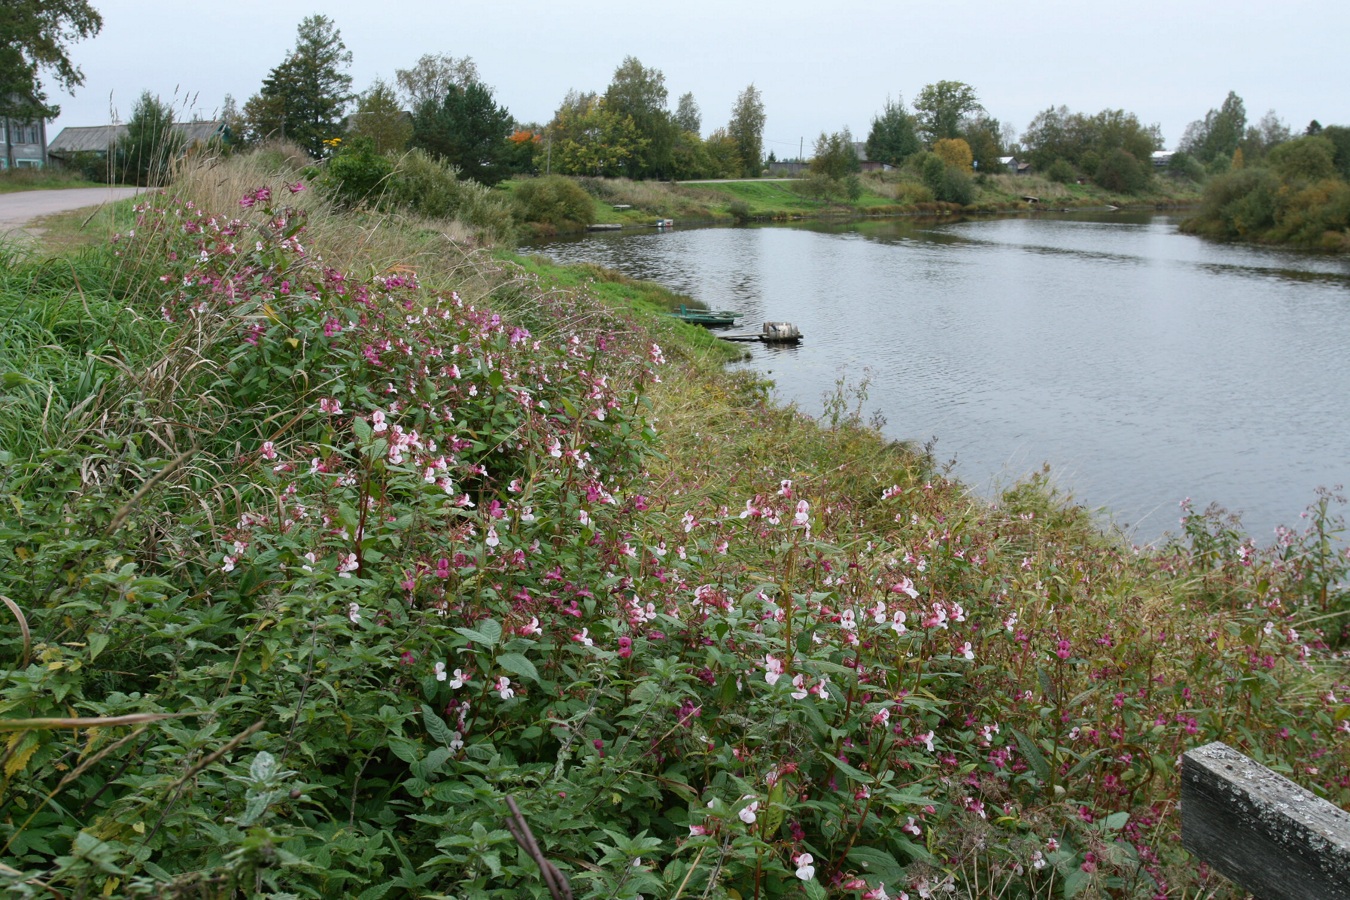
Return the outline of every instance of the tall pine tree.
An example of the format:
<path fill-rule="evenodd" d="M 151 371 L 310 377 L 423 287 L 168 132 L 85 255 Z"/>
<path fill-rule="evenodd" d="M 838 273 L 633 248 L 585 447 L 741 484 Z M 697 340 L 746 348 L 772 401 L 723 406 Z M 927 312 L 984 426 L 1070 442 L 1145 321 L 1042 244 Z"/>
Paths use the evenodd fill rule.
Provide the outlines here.
<path fill-rule="evenodd" d="M 244 114 L 250 139 L 254 141 L 269 137 L 280 137 L 297 143 L 314 157 L 322 155 L 325 141 L 340 137 L 344 111 L 352 98 L 351 90 L 352 78 L 345 72 L 353 59 L 333 21 L 322 15 L 314 15 L 303 20 L 298 28 L 297 43 L 286 60 L 271 70 L 260 91 L 245 104 Z"/>

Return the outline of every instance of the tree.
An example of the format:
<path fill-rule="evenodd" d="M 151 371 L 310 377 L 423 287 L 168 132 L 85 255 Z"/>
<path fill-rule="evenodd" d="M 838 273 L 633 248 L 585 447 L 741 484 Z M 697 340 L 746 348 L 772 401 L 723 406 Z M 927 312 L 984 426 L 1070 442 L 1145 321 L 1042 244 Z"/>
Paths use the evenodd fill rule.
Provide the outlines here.
<path fill-rule="evenodd" d="M 1001 171 L 999 159 L 1003 154 L 1002 134 L 1003 128 L 998 120 L 984 115 L 978 115 L 967 120 L 964 127 L 962 137 L 970 148 L 973 168 L 981 172 L 992 173 Z"/>
<path fill-rule="evenodd" d="M 376 152 L 383 153 L 404 150 L 412 136 L 413 126 L 410 117 L 402 110 L 395 88 L 378 77 L 359 98 L 356 110 L 349 119 L 350 130 L 356 134 L 370 139 Z"/>
<path fill-rule="evenodd" d="M 242 142 L 243 135 L 245 130 L 243 116 L 233 95 L 227 93 L 224 97 L 219 116 L 226 136 L 225 145 L 227 149 L 234 144 Z"/>
<path fill-rule="evenodd" d="M 488 186 L 495 185 L 510 174 L 511 146 L 509 142 L 514 123 L 508 111 L 495 103 L 490 89 L 477 81 L 469 81 L 467 85 L 451 84 L 440 103 L 427 102 L 414 111 L 412 144 L 456 166 L 462 176 Z"/>
<path fill-rule="evenodd" d="M 1037 168 L 1048 171 L 1056 161 L 1062 161 L 1091 175 L 1095 174 L 1099 163 L 1118 149 L 1127 152 L 1137 161 L 1150 160 L 1153 152 L 1162 146 L 1161 132 L 1156 125 L 1144 126 L 1134 114 L 1119 110 L 1104 110 L 1094 115 L 1070 112 L 1065 106 L 1048 108 L 1035 117 L 1022 137 L 1025 157 Z"/>
<path fill-rule="evenodd" d="M 973 156 L 970 146 L 964 139 L 958 138 L 937 140 L 933 145 L 932 152 L 944 162 L 947 166 L 952 167 L 963 173 L 969 174 L 973 167 Z"/>
<path fill-rule="evenodd" d="M 1324 135 L 1302 137 L 1282 144 L 1272 150 L 1269 156 L 1270 165 L 1286 183 L 1312 181 L 1334 177 L 1337 173 L 1335 164 L 1336 148 L 1333 142 Z"/>
<path fill-rule="evenodd" d="M 59 106 L 47 102 L 42 77 L 45 72 L 66 92 L 84 83 L 83 72 L 69 60 L 68 43 L 94 37 L 101 29 L 103 17 L 84 0 L 5 0 L 0 5 L 0 116 L 26 121 L 55 118 L 59 113 Z"/>
<path fill-rule="evenodd" d="M 1267 112 L 1258 123 L 1247 128 L 1241 143 L 1241 148 L 1248 163 L 1254 162 L 1263 158 L 1275 147 L 1289 140 L 1292 135 L 1290 128 L 1284 123 L 1273 109 Z"/>
<path fill-rule="evenodd" d="M 1184 132 L 1179 148 L 1207 165 L 1220 157 L 1230 158 L 1237 149 L 1245 134 L 1246 126 L 1245 104 L 1235 92 L 1230 91 L 1219 109 L 1211 109 L 1203 119 L 1191 123 Z"/>
<path fill-rule="evenodd" d="M 829 134 L 821 133 L 814 146 L 814 156 L 810 163 L 810 171 L 837 181 L 843 181 L 848 175 L 857 173 L 861 169 L 851 132 L 846 126 L 842 131 Z"/>
<path fill-rule="evenodd" d="M 674 119 L 681 132 L 688 132 L 697 135 L 701 134 L 701 111 L 691 91 L 682 95 L 679 99 Z"/>
<path fill-rule="evenodd" d="M 738 147 L 742 172 L 745 177 L 757 177 L 762 173 L 763 133 L 766 117 L 761 94 L 752 82 L 739 95 L 733 107 L 731 119 L 726 132 L 735 140 Z"/>
<path fill-rule="evenodd" d="M 334 23 L 324 15 L 314 15 L 303 20 L 298 27 L 297 42 L 287 59 L 270 71 L 260 91 L 245 106 L 245 117 L 250 138 L 255 141 L 273 135 L 294 141 L 315 157 L 322 155 L 325 141 L 339 136 L 344 111 L 351 98 L 351 77 L 344 71 L 353 59 Z"/>
<path fill-rule="evenodd" d="M 612 80 L 604 95 L 605 108 L 620 119 L 630 118 L 644 146 L 627 158 L 624 165 L 625 174 L 635 178 L 668 176 L 671 167 L 672 155 L 679 129 L 667 108 L 667 93 L 664 76 L 658 69 L 644 67 L 636 57 L 628 56 L 616 69 Z"/>
<path fill-rule="evenodd" d="M 1105 189 L 1119 193 L 1131 194 L 1140 192 L 1147 187 L 1150 173 L 1132 154 L 1122 148 L 1116 148 L 1103 158 L 1097 168 L 1094 179 L 1097 184 Z"/>
<path fill-rule="evenodd" d="M 1350 182 L 1350 127 L 1344 126 L 1332 125 L 1319 130 L 1318 133 L 1332 142 L 1334 149 L 1334 160 L 1337 170 L 1342 178 Z"/>
<path fill-rule="evenodd" d="M 630 116 L 620 117 L 606 106 L 605 99 L 592 92 L 583 94 L 569 90 L 546 131 L 551 147 L 546 153 L 552 158 L 551 169 L 559 173 L 615 177 L 623 174 L 628 161 L 645 149 L 644 141 Z"/>
<path fill-rule="evenodd" d="M 702 176 L 713 178 L 738 178 L 745 174 L 742 168 L 742 156 L 739 144 L 724 127 L 713 131 L 703 146 L 706 152 L 707 168 Z"/>
<path fill-rule="evenodd" d="M 882 114 L 874 118 L 865 146 L 868 159 L 897 167 L 908 157 L 922 149 L 917 130 L 915 118 L 904 109 L 902 98 L 894 102 L 887 98 Z"/>
<path fill-rule="evenodd" d="M 972 87 L 962 82 L 944 80 L 925 86 L 914 102 L 920 132 L 929 143 L 945 138 L 960 137 L 962 124 L 967 117 L 984 111 Z"/>
<path fill-rule="evenodd" d="M 174 129 L 174 119 L 171 106 L 147 90 L 142 93 L 127 124 L 127 131 L 119 138 L 116 153 L 122 180 L 139 185 L 160 185 L 166 181 L 171 163 L 184 144 L 182 133 Z"/>
<path fill-rule="evenodd" d="M 395 69 L 396 83 L 404 95 L 410 109 L 416 109 L 429 102 L 439 103 L 445 96 L 452 85 L 466 87 L 469 83 L 481 81 L 476 65 L 470 57 L 458 58 L 444 54 L 424 54 L 411 69 Z"/>

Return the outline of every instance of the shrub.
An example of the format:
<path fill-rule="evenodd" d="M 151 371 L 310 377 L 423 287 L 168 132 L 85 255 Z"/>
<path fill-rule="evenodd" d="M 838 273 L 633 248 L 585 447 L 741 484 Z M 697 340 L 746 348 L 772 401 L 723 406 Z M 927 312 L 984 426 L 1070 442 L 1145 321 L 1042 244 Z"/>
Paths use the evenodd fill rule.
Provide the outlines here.
<path fill-rule="evenodd" d="M 528 223 L 538 223 L 558 229 L 582 228 L 594 222 L 595 212 L 591 196 L 573 180 L 563 176 L 546 176 L 522 181 L 514 190 L 514 202 L 521 220 Z"/>
<path fill-rule="evenodd" d="M 1075 182 L 1078 176 L 1073 166 L 1067 161 L 1061 158 L 1053 161 L 1044 171 L 1044 177 L 1053 182 L 1061 184 L 1067 184 Z"/>
<path fill-rule="evenodd" d="M 465 184 L 458 179 L 458 174 L 453 165 L 433 157 L 424 150 L 417 148 L 395 157 L 391 175 L 381 200 L 393 208 L 406 209 L 430 218 L 454 218 L 461 206 Z"/>
<path fill-rule="evenodd" d="M 1134 156 L 1127 151 L 1118 148 L 1107 155 L 1097 167 L 1094 177 L 1095 183 L 1107 190 L 1119 193 L 1133 194 L 1142 192 L 1147 188 L 1151 174 Z"/>
<path fill-rule="evenodd" d="M 394 170 L 394 164 L 385 156 L 377 151 L 373 141 L 367 137 L 357 136 L 344 143 L 341 150 L 328 161 L 320 184 L 340 205 L 354 207 L 364 202 L 378 200 L 378 194 L 385 189 L 387 180 Z"/>

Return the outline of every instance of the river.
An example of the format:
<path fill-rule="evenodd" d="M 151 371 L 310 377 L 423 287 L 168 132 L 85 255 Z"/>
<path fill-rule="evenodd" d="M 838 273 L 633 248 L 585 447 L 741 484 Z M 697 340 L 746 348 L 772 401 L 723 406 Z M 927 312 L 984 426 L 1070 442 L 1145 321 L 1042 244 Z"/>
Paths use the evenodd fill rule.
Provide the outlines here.
<path fill-rule="evenodd" d="M 1212 242 L 1179 233 L 1172 216 L 1119 212 L 1052 214 L 933 223 L 908 220 L 676 230 L 635 235 L 603 233 L 526 248 L 564 262 L 589 261 L 666 285 L 715 307 L 741 310 L 753 331 L 764 320 L 793 321 L 806 337 L 795 349 L 754 346 L 749 366 L 773 378 L 778 396 L 816 415 L 842 375 L 852 385 L 868 378 L 866 413 L 880 413 L 887 436 L 933 445 L 939 460 L 954 459 L 954 474 L 987 496 L 1048 464 L 1055 484 L 1142 543 L 1177 528 L 1179 500 L 1189 497 L 1199 509 L 1214 501 L 1241 515 L 1244 529 L 1265 544 L 1278 524 L 1297 526 L 1317 487 L 1350 483 L 1350 259 Z"/>

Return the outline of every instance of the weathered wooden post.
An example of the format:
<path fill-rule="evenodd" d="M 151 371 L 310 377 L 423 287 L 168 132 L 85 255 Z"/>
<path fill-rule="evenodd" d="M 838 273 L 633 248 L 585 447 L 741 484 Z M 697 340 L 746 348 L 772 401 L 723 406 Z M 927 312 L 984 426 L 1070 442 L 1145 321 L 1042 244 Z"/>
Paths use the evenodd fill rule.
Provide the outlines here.
<path fill-rule="evenodd" d="M 1350 899 L 1350 814 L 1218 741 L 1185 753 L 1182 768 L 1182 843 L 1188 851 L 1261 900 Z"/>

